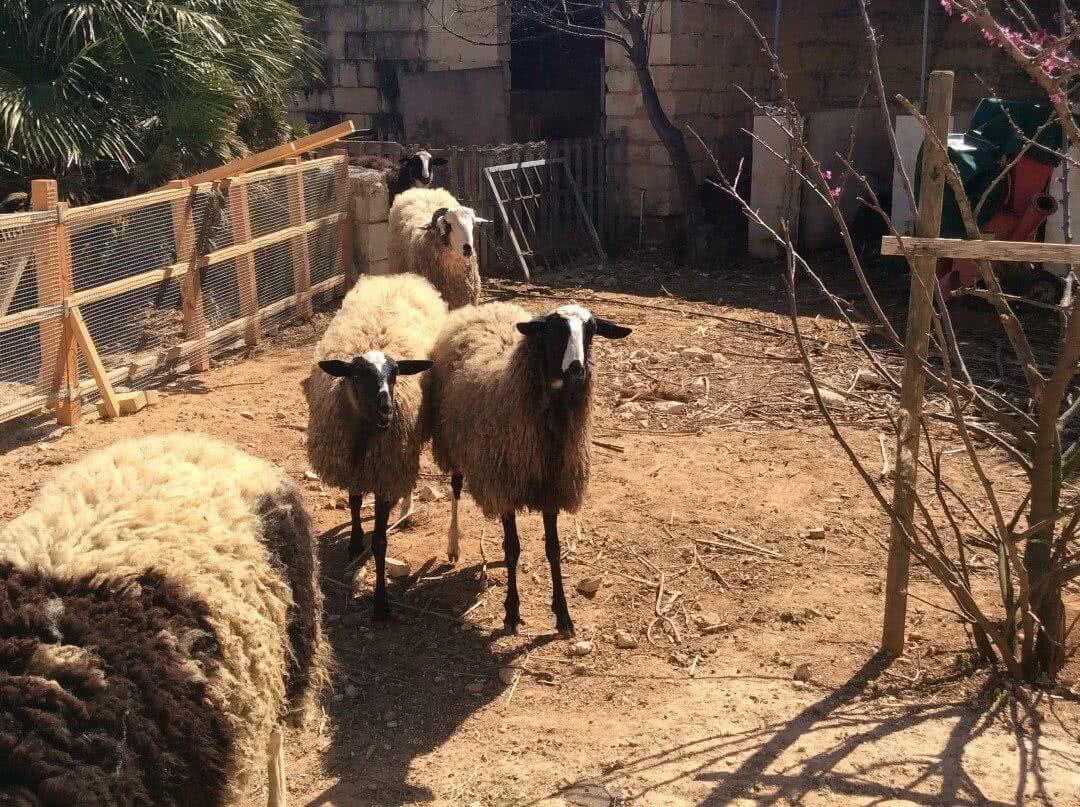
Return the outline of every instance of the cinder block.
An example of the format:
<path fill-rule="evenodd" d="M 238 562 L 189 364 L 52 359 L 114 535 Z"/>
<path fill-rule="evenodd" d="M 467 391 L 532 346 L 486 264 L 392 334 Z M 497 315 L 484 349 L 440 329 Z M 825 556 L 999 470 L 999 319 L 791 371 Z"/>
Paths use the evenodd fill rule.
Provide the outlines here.
<path fill-rule="evenodd" d="M 371 177 L 378 176 L 377 172 L 371 172 L 366 176 L 362 178 L 353 177 L 351 185 L 351 190 L 354 202 L 354 215 L 358 224 L 364 224 L 386 222 L 388 218 L 389 206 L 388 190 L 384 182 L 374 183 Z"/>
<path fill-rule="evenodd" d="M 634 92 L 638 92 L 638 85 L 635 74 L 631 71 L 627 70 L 615 69 L 609 68 L 606 75 L 606 83 L 608 94 Z"/>
<path fill-rule="evenodd" d="M 609 116 L 624 117 L 629 117 L 643 114 L 643 104 L 640 92 L 629 92 L 613 93 L 609 92 L 605 101 L 606 112 Z"/>
<path fill-rule="evenodd" d="M 356 230 L 356 248 L 360 262 L 370 265 L 387 258 L 388 225 L 385 221 L 376 223 L 357 223 Z"/>
<path fill-rule="evenodd" d="M 334 109 L 341 112 L 352 113 L 370 114 L 380 111 L 381 107 L 378 91 L 374 88 L 364 87 L 349 88 L 339 87 L 332 90 Z"/>
<path fill-rule="evenodd" d="M 659 33 L 653 35 L 650 40 L 649 49 L 649 59 L 650 65 L 669 65 L 675 63 L 672 58 L 673 50 L 672 34 L 668 33 Z"/>

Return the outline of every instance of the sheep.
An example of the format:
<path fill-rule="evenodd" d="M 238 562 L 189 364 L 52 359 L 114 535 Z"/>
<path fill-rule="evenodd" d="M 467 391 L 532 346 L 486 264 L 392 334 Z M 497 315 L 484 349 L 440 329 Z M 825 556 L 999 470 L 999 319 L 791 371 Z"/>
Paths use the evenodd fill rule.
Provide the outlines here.
<path fill-rule="evenodd" d="M 433 168 L 447 165 L 447 159 L 443 157 L 433 157 L 427 150 L 421 150 L 410 156 L 401 156 L 397 174 L 391 177 L 388 182 L 389 197 L 391 204 L 397 195 L 409 189 L 416 188 L 430 188 L 433 181 Z"/>
<path fill-rule="evenodd" d="M 391 207 L 389 215 L 388 256 L 388 270 L 390 274 L 411 272 L 427 278 L 439 291 L 452 309 L 479 303 L 481 284 L 477 260 L 474 249 L 473 225 L 489 222 L 475 214 L 471 208 L 461 206 L 449 192 L 441 189 L 413 189 L 400 194 Z"/>
<path fill-rule="evenodd" d="M 327 677 L 328 653 L 321 626 L 322 601 L 312 529 L 298 487 L 273 465 L 201 434 L 169 434 L 119 442 L 62 470 L 40 493 L 27 512 L 0 529 L 0 805 L 220 805 L 239 801 L 258 767 L 267 764 L 270 807 L 285 805 L 283 723 L 298 725 L 314 713 L 318 694 Z"/>
<path fill-rule="evenodd" d="M 377 621 L 390 617 L 385 588 L 385 563 L 387 520 L 394 503 L 403 498 L 402 518 L 409 513 L 423 442 L 420 383 L 412 376 L 429 368 L 428 352 L 448 310 L 444 301 L 427 281 L 415 275 L 364 276 L 348 295 L 316 347 L 311 374 L 302 384 L 309 408 L 307 443 L 309 462 L 322 481 L 348 491 L 351 518 L 350 557 L 355 559 L 364 552 L 364 535 L 359 517 L 364 493 L 375 493 L 375 524 L 371 539 L 377 574 L 374 608 Z"/>
<path fill-rule="evenodd" d="M 470 494 L 487 517 L 501 517 L 508 575 L 504 625 L 512 633 L 521 622 L 516 572 L 519 549 L 515 512 L 523 508 L 543 513 L 546 553 L 552 576 L 552 607 L 560 633 L 573 636 L 574 628 L 563 592 L 557 522 L 559 511 L 576 513 L 582 505 L 590 474 L 592 390 L 591 341 L 594 335 L 619 340 L 631 330 L 595 316 L 579 305 L 568 304 L 536 319 L 520 306 L 509 303 L 494 303 L 451 312 L 430 353 L 434 365 L 423 381 L 434 461 L 451 476 L 453 498 L 447 553 L 455 562 L 459 554 L 458 505 L 464 480 L 468 482 Z"/>

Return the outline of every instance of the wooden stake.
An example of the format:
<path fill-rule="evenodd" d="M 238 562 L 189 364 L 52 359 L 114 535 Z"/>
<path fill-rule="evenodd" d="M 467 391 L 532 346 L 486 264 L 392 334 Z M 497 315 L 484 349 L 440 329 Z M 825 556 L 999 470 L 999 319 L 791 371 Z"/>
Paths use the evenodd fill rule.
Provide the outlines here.
<path fill-rule="evenodd" d="M 236 257 L 235 262 L 239 292 L 240 314 L 245 321 L 245 344 L 250 347 L 259 344 L 259 309 L 254 251 L 248 250 Z M 248 193 L 246 184 L 238 182 L 231 182 L 228 189 L 231 224 L 234 244 L 248 244 L 252 241 Z"/>
<path fill-rule="evenodd" d="M 298 314 L 305 319 L 310 319 L 313 315 L 312 301 L 310 291 L 311 277 L 308 238 L 305 232 L 289 241 L 291 261 L 293 268 L 295 292 Z M 302 160 L 297 157 L 286 160 L 286 164 L 298 166 L 295 172 L 286 177 L 289 215 L 290 226 L 303 226 L 306 222 L 306 215 L 303 178 Z"/>
<path fill-rule="evenodd" d="M 352 206 L 350 202 L 350 182 L 348 170 L 348 151 L 344 150 L 334 151 L 334 156 L 340 156 L 344 158 L 335 166 L 336 198 L 338 212 L 345 215 L 339 223 L 340 245 L 343 271 L 346 281 L 345 288 L 347 292 L 358 280 L 353 244 L 353 225 Z"/>
<path fill-rule="evenodd" d="M 904 645 L 910 554 L 907 539 L 915 534 L 913 521 L 920 437 L 921 408 L 924 382 L 923 364 L 926 358 L 934 293 L 936 258 L 921 257 L 913 260 L 907 327 L 905 337 L 905 361 L 902 379 L 900 409 L 897 419 L 898 426 L 895 483 L 893 504 L 894 516 L 891 532 L 881 650 L 891 656 L 901 655 Z M 946 143 L 952 104 L 954 74 L 950 71 L 934 71 L 930 76 L 927 120 L 937 139 L 926 138 L 923 158 L 916 235 L 922 238 L 935 238 L 939 235 L 945 179 L 946 152 L 936 143 Z"/>
<path fill-rule="evenodd" d="M 193 208 L 195 193 L 193 189 L 190 193 L 171 203 L 177 264 L 188 264 L 189 268 L 182 281 L 181 292 L 184 333 L 187 340 L 199 340 L 205 337 L 208 327 L 202 300 L 201 275 L 197 261 L 192 261 L 196 238 L 193 217 Z M 190 358 L 191 371 L 203 372 L 209 369 L 209 346 L 201 342 Z M 169 188 L 185 188 L 188 184 L 183 180 L 174 180 L 169 183 Z"/>
<path fill-rule="evenodd" d="M 96 348 L 78 308 L 72 306 L 67 315 L 67 326 L 70 330 L 76 343 L 83 352 L 86 362 L 95 381 L 102 399 L 103 406 L 107 417 L 113 418 L 120 417 L 120 408 L 118 400 Z"/>

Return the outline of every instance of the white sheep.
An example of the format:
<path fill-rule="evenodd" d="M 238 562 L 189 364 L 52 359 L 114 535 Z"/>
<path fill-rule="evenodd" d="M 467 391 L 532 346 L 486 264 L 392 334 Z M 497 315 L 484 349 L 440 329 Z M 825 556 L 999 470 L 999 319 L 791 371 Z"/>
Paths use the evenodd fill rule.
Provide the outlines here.
<path fill-rule="evenodd" d="M 494 303 L 451 312 L 430 354 L 434 364 L 423 382 L 434 457 L 441 470 L 452 475 L 453 500 L 447 554 L 455 561 L 459 553 L 458 503 L 463 483 L 486 516 L 502 518 L 508 578 L 504 625 L 511 632 L 521 623 L 516 574 L 519 546 L 514 513 L 522 508 L 543 512 L 546 554 L 551 568 L 553 586 L 552 607 L 559 631 L 571 635 L 574 630 L 562 587 L 557 519 L 560 511 L 577 512 L 582 504 L 590 475 L 592 391 L 591 341 L 594 335 L 615 339 L 627 336 L 631 330 L 593 316 L 586 308 L 571 304 L 536 318 L 514 303 Z"/>
<path fill-rule="evenodd" d="M 412 189 L 399 194 L 390 209 L 388 231 L 388 273 L 414 273 L 426 278 L 442 295 L 451 309 L 478 304 L 481 290 L 481 282 L 474 244 L 474 226 L 489 221 L 476 215 L 471 208 L 462 206 L 449 192 L 441 189 Z"/>
<path fill-rule="evenodd" d="M 429 282 L 413 274 L 363 277 L 348 294 L 315 350 L 313 367 L 303 386 L 309 407 L 307 447 L 310 464 L 323 482 L 348 491 L 352 528 L 349 549 L 351 558 L 362 554 L 365 542 L 359 514 L 365 492 L 375 495 L 375 523 L 372 542 L 376 563 L 375 617 L 382 620 L 389 615 L 384 572 L 388 515 L 395 502 L 403 499 L 402 516 L 408 515 L 419 466 L 419 457 L 424 441 L 421 385 L 413 375 L 430 368 L 428 353 L 447 312 L 446 304 Z"/>
<path fill-rule="evenodd" d="M 47 805 L 222 805 L 244 796 L 252 774 L 267 765 L 270 807 L 285 805 L 283 723 L 299 723 L 311 713 L 327 673 L 327 648 L 322 632 L 318 563 L 311 526 L 298 488 L 276 467 L 202 435 L 174 434 L 120 442 L 63 470 L 43 488 L 28 511 L 0 530 L 0 804 Z"/>

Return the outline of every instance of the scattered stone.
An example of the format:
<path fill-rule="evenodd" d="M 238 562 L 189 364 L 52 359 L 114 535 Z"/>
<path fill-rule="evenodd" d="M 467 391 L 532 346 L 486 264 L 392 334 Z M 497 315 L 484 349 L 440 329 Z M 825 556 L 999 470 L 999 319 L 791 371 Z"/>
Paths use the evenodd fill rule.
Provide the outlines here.
<path fill-rule="evenodd" d="M 517 676 L 518 672 L 515 668 L 509 666 L 499 667 L 498 673 L 500 680 L 506 685 L 512 685 Z"/>
<path fill-rule="evenodd" d="M 681 354 L 684 359 L 704 363 L 711 363 L 712 359 L 712 354 L 699 347 L 688 347 L 683 350 Z"/>
<path fill-rule="evenodd" d="M 555 676 L 553 672 L 546 670 L 536 673 L 535 677 L 538 682 L 542 683 L 551 684 L 555 682 Z"/>
<path fill-rule="evenodd" d="M 587 673 L 588 669 L 586 665 L 580 662 L 577 662 L 572 665 L 572 670 L 575 675 L 583 675 Z"/>
<path fill-rule="evenodd" d="M 593 597 L 603 585 L 603 580 L 599 577 L 587 577 L 579 580 L 577 587 L 577 591 L 583 595 L 589 597 Z"/>
<path fill-rule="evenodd" d="M 582 657 L 589 655 L 593 651 L 594 645 L 592 641 L 587 640 L 583 640 L 574 643 L 571 647 L 571 654 L 575 656 Z"/>
<path fill-rule="evenodd" d="M 307 470 L 304 474 L 305 479 L 312 481 L 318 481 L 319 479 L 318 475 L 312 470 Z"/>
<path fill-rule="evenodd" d="M 815 527 L 808 530 L 806 537 L 811 540 L 823 540 L 826 536 L 826 529 L 823 527 Z"/>
<path fill-rule="evenodd" d="M 386 727 L 391 729 L 396 728 L 399 724 L 399 722 L 394 720 L 393 720 L 385 722 Z"/>
<path fill-rule="evenodd" d="M 285 419 L 289 416 L 285 409 L 277 409 L 276 416 L 280 419 Z"/>
<path fill-rule="evenodd" d="M 858 370 L 855 380 L 856 387 L 871 388 L 880 388 L 889 386 L 883 377 L 881 377 L 877 371 L 869 368 L 862 368 Z"/>
<path fill-rule="evenodd" d="M 788 624 L 801 625 L 804 621 L 801 615 L 797 614 L 793 611 L 789 610 L 784 610 L 779 614 L 780 621 Z"/>
<path fill-rule="evenodd" d="M 254 414 L 249 411 L 240 411 L 240 416 L 246 419 L 250 420 L 254 420 L 255 418 Z"/>
<path fill-rule="evenodd" d="M 474 681 L 469 683 L 465 686 L 465 690 L 470 694 L 477 695 L 481 694 L 484 690 L 485 686 L 482 681 Z"/>
<path fill-rule="evenodd" d="M 653 405 L 656 410 L 662 413 L 673 415 L 685 414 L 688 408 L 686 403 L 679 401 L 656 401 Z"/>
<path fill-rule="evenodd" d="M 844 407 L 847 403 L 847 398 L 842 394 L 819 386 L 818 390 L 823 401 L 827 406 L 834 407 Z M 803 394 L 813 399 L 813 391 L 810 387 L 803 390 Z"/>
<path fill-rule="evenodd" d="M 615 632 L 614 642 L 617 648 L 626 650 L 631 649 L 636 649 L 638 646 L 638 642 L 635 637 L 625 630 L 619 629 Z"/>
<path fill-rule="evenodd" d="M 793 680 L 801 682 L 810 682 L 812 674 L 810 663 L 802 663 L 796 667 L 793 673 Z"/>
<path fill-rule="evenodd" d="M 388 557 L 385 561 L 386 575 L 393 579 L 408 577 L 411 573 L 411 565 L 406 561 Z"/>
<path fill-rule="evenodd" d="M 718 613 L 710 611 L 705 611 L 694 614 L 693 619 L 696 626 L 701 630 L 713 628 L 722 624 L 722 620 Z"/>
<path fill-rule="evenodd" d="M 417 492 L 417 497 L 420 502 L 434 502 L 445 498 L 444 492 L 434 485 L 428 484 L 421 487 Z"/>

